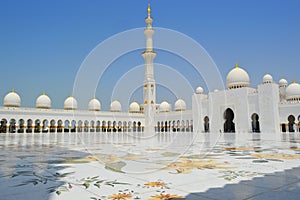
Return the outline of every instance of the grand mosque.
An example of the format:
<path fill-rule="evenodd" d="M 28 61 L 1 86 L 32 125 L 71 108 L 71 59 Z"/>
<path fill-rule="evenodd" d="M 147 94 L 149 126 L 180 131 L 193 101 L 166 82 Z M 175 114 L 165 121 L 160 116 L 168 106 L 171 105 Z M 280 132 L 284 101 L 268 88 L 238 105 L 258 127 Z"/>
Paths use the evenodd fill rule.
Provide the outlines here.
<path fill-rule="evenodd" d="M 140 104 L 134 101 L 129 106 L 128 112 L 123 112 L 121 103 L 116 100 L 111 102 L 109 111 L 102 111 L 100 101 L 93 97 L 87 106 L 88 110 L 78 110 L 76 97 L 70 96 L 64 102 L 64 109 L 51 109 L 51 99 L 44 93 L 36 99 L 36 108 L 21 107 L 21 97 L 13 90 L 4 97 L 3 105 L 0 109 L 0 133 L 38 133 L 103 132 L 135 132 L 140 133 L 153 132 L 195 132 L 199 133 L 206 132 L 216 133 L 223 132 L 264 132 L 269 133 L 292 132 L 300 132 L 300 84 L 293 82 L 289 84 L 284 78 L 275 83 L 270 73 L 262 77 L 262 83 L 255 88 L 250 88 L 250 79 L 248 73 L 237 64 L 228 74 L 226 78 L 226 89 L 212 91 L 205 94 L 203 88 L 199 86 L 192 95 L 192 103 L 191 110 L 187 110 L 186 102 L 180 98 L 174 103 L 173 110 L 171 104 L 166 101 L 156 103 L 156 87 L 154 73 L 154 60 L 157 54 L 153 50 L 153 42 L 152 37 L 154 33 L 150 7 L 148 7 L 148 15 L 145 20 L 146 26 L 144 32 L 146 39 L 146 48 L 142 55 L 145 61 L 143 91 L 143 100 Z"/>

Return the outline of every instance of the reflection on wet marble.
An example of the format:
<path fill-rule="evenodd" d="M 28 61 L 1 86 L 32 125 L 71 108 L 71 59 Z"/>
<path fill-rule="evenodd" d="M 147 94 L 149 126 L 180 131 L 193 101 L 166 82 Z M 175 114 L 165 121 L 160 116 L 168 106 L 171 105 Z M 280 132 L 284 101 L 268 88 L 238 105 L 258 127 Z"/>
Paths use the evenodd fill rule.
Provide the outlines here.
<path fill-rule="evenodd" d="M 211 133 L 163 133 L 149 137 L 140 133 L 59 133 L 55 134 L 36 133 L 32 134 L 0 134 L 0 187 L 1 199 L 121 199 L 177 199 L 181 198 L 192 199 L 273 199 L 277 197 L 288 197 L 292 200 L 300 190 L 300 146 L 300 137 L 299 133 L 287 134 L 263 134 L 241 133 L 237 134 Z"/>

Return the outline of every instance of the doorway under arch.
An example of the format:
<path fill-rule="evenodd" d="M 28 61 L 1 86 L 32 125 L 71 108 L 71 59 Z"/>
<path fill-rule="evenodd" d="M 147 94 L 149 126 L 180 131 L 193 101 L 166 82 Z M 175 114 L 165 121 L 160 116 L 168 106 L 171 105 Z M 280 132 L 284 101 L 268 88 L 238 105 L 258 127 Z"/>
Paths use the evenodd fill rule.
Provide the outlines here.
<path fill-rule="evenodd" d="M 253 113 L 251 117 L 252 121 L 252 132 L 254 132 L 259 133 L 260 131 L 259 117 L 257 113 Z"/>
<path fill-rule="evenodd" d="M 224 133 L 234 133 L 235 131 L 235 123 L 233 121 L 234 117 L 234 113 L 232 109 L 228 108 L 227 108 L 224 113 L 224 117 L 225 121 L 224 124 Z"/>
<path fill-rule="evenodd" d="M 204 132 L 207 132 L 205 133 L 209 132 L 209 118 L 210 117 L 206 116 L 204 118 Z"/>
<path fill-rule="evenodd" d="M 295 124 L 295 119 L 294 115 L 289 115 L 288 118 L 288 128 L 289 132 L 295 132 L 294 126 Z"/>

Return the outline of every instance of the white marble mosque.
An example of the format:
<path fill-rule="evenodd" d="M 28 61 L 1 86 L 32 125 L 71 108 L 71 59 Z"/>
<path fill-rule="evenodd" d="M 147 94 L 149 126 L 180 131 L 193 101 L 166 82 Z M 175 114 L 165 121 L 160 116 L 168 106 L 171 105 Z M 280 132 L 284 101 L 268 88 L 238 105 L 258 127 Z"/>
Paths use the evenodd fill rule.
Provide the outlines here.
<path fill-rule="evenodd" d="M 100 101 L 92 97 L 85 110 L 79 110 L 76 97 L 70 96 L 64 101 L 64 109 L 51 109 L 51 98 L 44 93 L 36 99 L 36 108 L 28 108 L 21 106 L 21 98 L 15 90 L 4 96 L 4 105 L 0 109 L 0 200 L 26 199 L 49 200 L 77 199 L 82 200 L 124 200 L 135 199 L 164 200 L 168 199 L 215 200 L 233 199 L 244 200 L 269 199 L 300 199 L 300 85 L 294 81 L 290 84 L 284 79 L 274 82 L 271 74 L 266 74 L 257 88 L 250 88 L 250 78 L 247 72 L 237 65 L 229 72 L 226 78 L 227 89 L 211 91 L 205 95 L 203 87 L 198 87 L 192 95 L 191 111 L 187 109 L 186 101 L 179 99 L 172 105 L 166 101 L 156 103 L 156 86 L 154 76 L 154 60 L 156 55 L 152 47 L 153 30 L 150 6 L 149 5 L 145 31 L 146 41 L 146 49 L 142 54 L 145 60 L 144 102 L 140 104 L 134 101 L 129 105 L 128 112 L 123 111 L 121 103 L 116 100 L 111 102 L 110 111 L 102 111 Z"/>
<path fill-rule="evenodd" d="M 71 96 L 66 99 L 64 103 L 64 109 L 51 109 L 51 98 L 44 93 L 36 99 L 36 108 L 21 107 L 21 97 L 13 90 L 4 97 L 4 105 L 0 109 L 0 116 L 1 120 L 0 129 L 1 133 L 12 132 L 26 133 L 39 132 L 141 132 L 147 131 L 154 132 L 176 132 L 180 131 L 191 132 L 267 132 L 271 133 L 288 132 L 299 132 L 300 128 L 300 84 L 293 82 L 290 85 L 285 79 L 281 79 L 277 84 L 269 73 L 262 78 L 262 83 L 255 88 L 250 87 L 250 78 L 247 72 L 237 65 L 227 74 L 226 83 L 227 89 L 211 91 L 205 94 L 203 89 L 199 86 L 192 95 L 192 103 L 191 110 L 187 110 L 185 101 L 179 98 L 174 104 L 174 108 L 172 111 L 170 102 L 164 101 L 159 104 L 156 101 L 156 89 L 154 73 L 154 60 L 157 54 L 153 50 L 153 44 L 152 37 L 154 33 L 152 26 L 153 20 L 150 15 L 150 8 L 149 8 L 144 32 L 146 39 L 146 49 L 142 54 L 145 61 L 144 84 L 144 102 L 140 103 L 132 102 L 129 106 L 128 112 L 123 112 L 121 103 L 117 100 L 111 102 L 110 111 L 102 111 L 100 101 L 93 97 L 87 106 L 87 110 L 78 110 L 76 97 Z"/>

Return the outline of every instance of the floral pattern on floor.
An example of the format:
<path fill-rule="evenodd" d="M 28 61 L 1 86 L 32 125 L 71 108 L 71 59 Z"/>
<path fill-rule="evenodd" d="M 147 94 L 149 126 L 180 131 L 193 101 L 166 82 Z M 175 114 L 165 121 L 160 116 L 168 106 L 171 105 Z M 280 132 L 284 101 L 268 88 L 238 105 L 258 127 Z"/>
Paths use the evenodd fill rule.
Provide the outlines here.
<path fill-rule="evenodd" d="M 265 141 L 260 134 L 252 135 L 248 134 L 241 136 L 230 134 L 222 136 L 214 140 L 211 135 L 205 134 L 196 135 L 185 133 L 175 137 L 181 137 L 180 141 L 176 141 L 171 134 L 165 134 L 164 139 L 160 138 L 153 142 L 145 142 L 123 137 L 112 144 L 112 135 L 80 133 L 81 141 L 71 134 L 63 140 L 58 141 L 57 137 L 52 138 L 42 133 L 35 139 L 36 135 L 21 136 L 9 134 L 0 135 L 0 180 L 3 185 L 0 189 L 3 199 L 16 199 L 22 197 L 26 199 L 38 199 L 43 196 L 47 199 L 91 199 L 95 200 L 104 199 L 149 199 L 153 200 L 160 199 L 180 199 L 194 192 L 202 192 L 212 188 L 218 188 L 245 180 L 249 180 L 294 167 L 300 166 L 300 156 L 298 148 L 294 143 L 287 139 L 271 140 L 269 136 Z M 300 137 L 295 134 L 294 138 Z"/>

